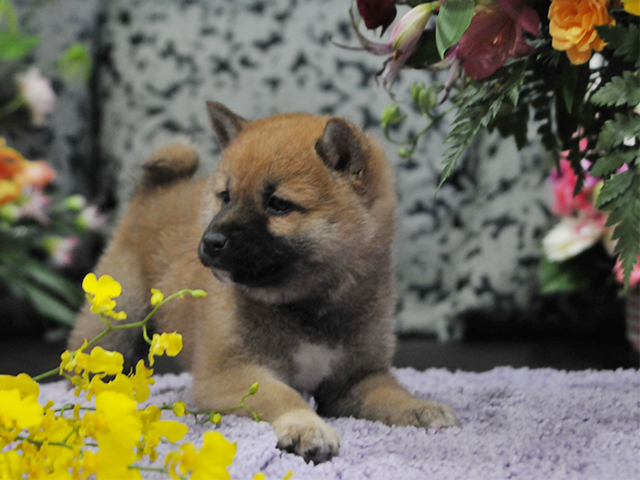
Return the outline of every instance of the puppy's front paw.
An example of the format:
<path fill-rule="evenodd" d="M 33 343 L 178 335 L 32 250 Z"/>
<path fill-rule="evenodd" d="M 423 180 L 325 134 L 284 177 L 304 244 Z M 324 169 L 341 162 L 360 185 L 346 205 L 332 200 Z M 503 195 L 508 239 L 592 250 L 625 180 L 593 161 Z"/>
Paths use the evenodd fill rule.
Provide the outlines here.
<path fill-rule="evenodd" d="M 408 404 L 399 414 L 397 419 L 392 423 L 396 425 L 413 426 L 428 428 L 442 428 L 456 426 L 460 426 L 455 414 L 454 409 L 450 406 L 445 404 L 423 400 L 416 399 Z"/>
<path fill-rule="evenodd" d="M 317 464 L 328 460 L 338 454 L 340 440 L 337 432 L 312 411 L 299 409 L 286 413 L 275 420 L 272 424 L 278 438 L 278 448 L 302 456 L 307 462 L 312 461 Z"/>

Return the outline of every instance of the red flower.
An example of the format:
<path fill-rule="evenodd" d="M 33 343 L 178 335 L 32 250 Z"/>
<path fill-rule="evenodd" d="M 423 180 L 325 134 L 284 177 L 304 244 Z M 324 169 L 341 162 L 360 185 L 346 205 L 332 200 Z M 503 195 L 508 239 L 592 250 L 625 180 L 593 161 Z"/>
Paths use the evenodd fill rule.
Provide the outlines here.
<path fill-rule="evenodd" d="M 468 29 L 450 54 L 461 60 L 464 68 L 468 75 L 475 79 L 480 79 L 488 77 L 504 64 L 509 57 L 518 58 L 534 53 L 534 49 L 527 44 L 522 37 L 523 29 L 537 36 L 540 21 L 539 16 L 533 8 L 523 5 L 522 0 L 498 0 L 498 2 L 479 9 L 474 16 Z"/>
<path fill-rule="evenodd" d="M 560 173 L 554 168 L 551 174 L 551 178 L 554 200 L 552 207 L 552 211 L 555 215 L 562 216 L 570 216 L 580 212 L 589 217 L 595 217 L 598 213 L 593 203 L 592 198 L 598 180 L 590 176 L 586 173 L 587 178 L 582 190 L 578 194 L 574 196 L 574 190 L 577 182 L 577 178 L 568 160 L 560 159 Z"/>
<path fill-rule="evenodd" d="M 358 9 L 367 29 L 373 29 L 382 26 L 382 34 L 388 28 L 395 18 L 396 14 L 396 8 L 394 0 L 357 0 L 357 5 Z"/>

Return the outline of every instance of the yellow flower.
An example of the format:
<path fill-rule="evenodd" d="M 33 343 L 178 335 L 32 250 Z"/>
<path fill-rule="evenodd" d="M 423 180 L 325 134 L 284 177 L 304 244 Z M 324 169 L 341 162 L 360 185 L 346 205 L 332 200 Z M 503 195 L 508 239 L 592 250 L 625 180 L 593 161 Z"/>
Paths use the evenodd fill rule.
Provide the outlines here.
<path fill-rule="evenodd" d="M 571 63 L 578 65 L 586 62 L 591 58 L 592 50 L 601 51 L 606 43 L 598 36 L 594 26 L 615 24 L 613 17 L 609 15 L 608 8 L 610 0 L 552 0 L 548 15 L 550 22 L 549 31 L 552 37 L 552 45 L 555 50 L 566 51 Z"/>
<path fill-rule="evenodd" d="M 629 13 L 638 16 L 640 16 L 640 0 L 622 0 L 624 5 L 624 10 Z"/>
<path fill-rule="evenodd" d="M 190 479 L 195 480 L 214 479 L 225 480 L 230 478 L 227 468 L 232 462 L 236 452 L 236 445 L 229 442 L 220 432 L 205 432 L 202 449 L 198 450 L 190 443 L 183 444 L 180 448 L 178 452 L 173 452 L 165 457 L 165 463 L 169 468 L 171 477 L 175 479 L 180 477 L 176 471 L 176 467 L 184 477 L 188 472 L 191 472 Z"/>
<path fill-rule="evenodd" d="M 172 333 L 154 334 L 152 340 L 149 353 L 149 362 L 152 367 L 154 364 L 154 355 L 162 355 L 166 352 L 167 356 L 176 356 L 182 349 L 182 336 L 175 332 Z"/>
<path fill-rule="evenodd" d="M 108 435 L 100 440 L 98 444 L 99 451 L 91 461 L 95 461 L 96 480 L 111 480 L 115 479 L 128 480 L 141 480 L 142 478 L 139 470 L 127 468 L 136 460 L 134 452 L 130 445 L 125 445 L 117 435 Z"/>
<path fill-rule="evenodd" d="M 21 461 L 20 456 L 17 452 L 13 451 L 8 451 L 10 452 L 0 453 L 0 479 L 5 480 L 5 479 L 10 480 L 22 478 L 23 471 L 21 467 Z"/>
<path fill-rule="evenodd" d="M 126 312 L 114 312 L 113 309 L 117 304 L 113 298 L 120 296 L 122 290 L 120 284 L 108 275 L 104 275 L 97 279 L 95 274 L 89 272 L 85 277 L 82 283 L 83 289 L 86 293 L 87 298 L 91 304 L 90 311 L 95 314 L 102 314 L 107 315 L 117 320 L 122 320 L 126 318 Z"/>
<path fill-rule="evenodd" d="M 136 366 L 136 374 L 130 377 L 132 381 L 135 393 L 135 399 L 139 402 L 145 402 L 149 396 L 150 392 L 148 385 L 153 385 L 156 381 L 152 378 L 153 370 L 146 368 L 143 360 L 140 360 Z"/>
<path fill-rule="evenodd" d="M 108 351 L 99 346 L 92 348 L 90 353 L 88 362 L 84 370 L 91 373 L 104 373 L 108 375 L 114 375 L 122 372 L 124 360 L 123 355 L 118 352 Z"/>
<path fill-rule="evenodd" d="M 175 415 L 179 417 L 181 417 L 185 414 L 186 408 L 186 403 L 182 401 L 178 401 L 173 404 L 173 405 L 172 409 Z"/>
<path fill-rule="evenodd" d="M 181 423 L 174 421 L 157 421 L 152 423 L 144 439 L 142 452 L 139 451 L 139 458 L 141 458 L 140 452 L 143 455 L 149 455 L 151 461 L 155 461 L 157 457 L 156 449 L 162 437 L 171 442 L 176 442 L 184 437 L 188 431 L 188 427 Z"/>
<path fill-rule="evenodd" d="M 128 445 L 130 447 L 136 444 L 141 437 L 143 425 L 136 414 L 137 408 L 137 402 L 131 399 L 123 393 L 111 391 L 105 391 L 97 395 L 95 403 L 96 407 L 96 416 L 101 427 L 107 426 L 106 431 L 98 432 L 98 441 L 102 437 L 101 433 L 111 435 L 118 438 L 120 443 Z"/>
<path fill-rule="evenodd" d="M 144 364 L 144 360 L 140 360 L 137 365 L 135 374 L 125 375 L 119 372 L 113 380 L 105 383 L 100 376 L 94 376 L 87 385 L 82 384 L 81 388 L 87 390 L 87 400 L 91 400 L 93 395 L 98 395 L 105 391 L 110 391 L 122 393 L 132 400 L 139 402 L 144 402 L 149 397 L 150 391 L 148 386 L 156 383 L 152 377 L 153 370 L 147 369 Z"/>
<path fill-rule="evenodd" d="M 151 290 L 152 296 L 150 302 L 152 306 L 156 306 L 160 304 L 164 299 L 164 296 L 160 290 L 153 288 Z"/>
<path fill-rule="evenodd" d="M 28 375 L 24 373 L 22 373 L 16 376 L 6 375 L 0 375 L 0 390 L 10 390 L 17 389 L 20 393 L 21 398 L 25 398 L 29 396 L 34 396 L 37 398 L 39 394 L 39 384 Z"/>
<path fill-rule="evenodd" d="M 39 424 L 43 415 L 43 409 L 37 402 L 37 397 L 33 395 L 21 399 L 21 392 L 17 389 L 11 390 L 0 390 L 0 426 L 8 430 L 16 428 L 21 429 L 32 427 Z"/>

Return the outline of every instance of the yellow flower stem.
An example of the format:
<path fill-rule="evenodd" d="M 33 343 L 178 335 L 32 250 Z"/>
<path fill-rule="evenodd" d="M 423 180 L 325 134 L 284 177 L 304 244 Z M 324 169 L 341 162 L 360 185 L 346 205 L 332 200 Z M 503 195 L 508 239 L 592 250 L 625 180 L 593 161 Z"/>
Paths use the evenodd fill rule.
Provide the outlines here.
<path fill-rule="evenodd" d="M 167 297 L 161 302 L 153 308 L 153 309 L 143 320 L 138 322 L 120 325 L 113 325 L 109 319 L 102 314 L 100 314 L 100 320 L 107 324 L 107 328 L 86 344 L 85 349 L 88 349 L 96 344 L 101 339 L 113 330 L 128 329 L 130 328 L 145 327 L 147 323 L 159 308 L 169 301 L 177 297 L 184 297 L 185 294 L 191 294 L 195 291 L 191 289 L 183 289 Z M 41 380 L 57 374 L 59 375 L 60 366 L 59 366 L 32 378 L 37 382 Z M 151 344 L 151 341 L 146 333 L 146 328 L 143 332 L 143 334 L 147 343 Z M 71 357 L 75 356 L 80 349 L 70 352 Z"/>
<path fill-rule="evenodd" d="M 76 433 L 80 428 L 80 424 L 76 425 L 68 435 L 63 441 L 66 445 L 66 443 L 72 435 Z"/>
<path fill-rule="evenodd" d="M 152 340 L 149 338 L 147 330 L 147 326 L 146 324 L 142 326 L 143 333 L 143 337 L 146 342 L 150 345 L 152 344 Z"/>
<path fill-rule="evenodd" d="M 235 406 L 223 408 L 216 411 L 218 413 L 232 411 L 236 410 L 243 409 L 247 411 L 253 416 L 255 421 L 260 422 L 261 422 L 260 418 L 261 414 L 257 414 L 251 407 L 244 405 L 244 398 L 243 401 L 240 405 Z"/>
<path fill-rule="evenodd" d="M 253 394 L 247 393 L 242 399 L 241 403 L 238 405 L 224 408 L 216 410 L 191 410 L 185 409 L 185 414 L 189 414 L 193 415 L 196 419 L 196 423 L 200 424 L 204 424 L 208 422 L 208 419 L 211 414 L 233 411 L 243 409 L 248 412 L 252 415 L 255 421 L 261 422 L 260 418 L 262 415 L 257 413 L 250 407 L 245 404 L 245 399 Z M 160 410 L 173 410 L 173 404 L 169 404 L 163 403 Z M 197 419 L 197 415 L 201 415 L 202 414 L 207 414 L 207 420 L 200 421 Z"/>
<path fill-rule="evenodd" d="M 43 441 L 35 440 L 29 437 L 18 436 L 17 435 L 16 440 L 28 441 L 27 442 L 37 445 L 39 447 L 41 447 L 45 442 Z M 64 442 L 46 442 L 47 444 L 48 445 L 65 447 L 66 448 L 73 449 L 74 447 Z"/>
<path fill-rule="evenodd" d="M 63 405 L 61 408 L 53 410 L 53 411 L 57 413 L 59 412 L 62 414 L 69 409 L 70 406 L 72 408 L 76 406 L 73 404 L 68 403 L 68 404 Z M 82 407 L 82 406 L 78 409 L 83 410 L 92 411 L 96 411 L 96 408 L 92 407 Z"/>
<path fill-rule="evenodd" d="M 150 467 L 135 465 L 132 464 L 127 467 L 129 469 L 135 469 L 141 471 L 147 471 L 158 472 L 168 474 L 169 472 L 170 471 L 166 468 L 156 467 Z"/>
<path fill-rule="evenodd" d="M 60 367 L 59 366 L 55 368 L 54 368 L 35 377 L 33 377 L 33 380 L 37 381 L 37 382 L 45 378 L 55 375 L 55 374 L 59 374 Z"/>

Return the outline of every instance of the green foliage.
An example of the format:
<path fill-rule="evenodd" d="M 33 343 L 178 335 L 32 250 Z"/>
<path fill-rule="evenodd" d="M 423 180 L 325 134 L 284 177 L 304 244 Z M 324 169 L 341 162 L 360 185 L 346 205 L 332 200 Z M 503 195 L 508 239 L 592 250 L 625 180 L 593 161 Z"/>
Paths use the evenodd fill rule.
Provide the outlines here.
<path fill-rule="evenodd" d="M 25 35 L 17 31 L 0 31 L 0 60 L 18 60 L 27 56 L 39 43 L 39 37 L 30 35 Z"/>
<path fill-rule="evenodd" d="M 403 114 L 398 106 L 394 104 L 388 104 L 384 109 L 381 115 L 381 125 L 383 129 L 387 129 L 389 125 L 394 125 L 398 124 L 404 120 L 407 115 Z"/>
<path fill-rule="evenodd" d="M 474 13 L 475 4 L 475 0 L 450 0 L 441 3 L 436 25 L 436 42 L 438 53 L 442 59 L 447 49 L 454 45 L 460 40 L 470 24 Z"/>
<path fill-rule="evenodd" d="M 634 164 L 638 162 L 639 157 L 639 153 L 637 149 L 633 149 L 621 152 L 615 151 L 597 158 L 590 169 L 590 174 L 595 177 L 601 178 L 605 178 L 618 170 L 625 164 Z"/>
<path fill-rule="evenodd" d="M 615 226 L 612 237 L 616 241 L 615 252 L 619 253 L 624 274 L 624 285 L 628 288 L 631 273 L 640 253 L 640 176 L 636 166 L 633 172 L 626 176 L 631 178 L 631 182 L 623 193 L 612 199 L 603 206 L 604 209 L 611 209 L 606 226 Z M 608 185 L 606 180 L 603 189 Z"/>
<path fill-rule="evenodd" d="M 88 81 L 91 74 L 92 66 L 92 59 L 90 53 L 85 45 L 81 44 L 75 44 L 70 46 L 60 58 L 58 61 L 58 70 L 62 76 L 69 80 L 78 77 L 84 82 Z"/>
<path fill-rule="evenodd" d="M 635 64 L 636 68 L 640 66 L 640 30 L 635 22 L 627 25 L 607 26 L 599 26 L 595 27 L 600 37 L 608 43 L 608 48 L 614 49 L 614 55 L 620 57 L 626 62 Z"/>
<path fill-rule="evenodd" d="M 606 121 L 599 133 L 598 140 L 595 146 L 596 150 L 606 150 L 621 145 L 625 139 L 640 136 L 640 122 L 636 114 L 631 112 L 626 114 L 620 113 L 616 113 L 613 118 Z"/>
<path fill-rule="evenodd" d="M 518 62 L 514 68 L 493 77 L 490 81 L 476 82 L 469 85 L 460 95 L 460 101 L 457 114 L 453 123 L 453 127 L 444 142 L 451 145 L 444 153 L 443 163 L 444 167 L 439 186 L 445 182 L 455 167 L 457 162 L 480 129 L 489 126 L 499 113 L 506 99 L 514 106 L 517 106 L 519 95 L 524 79 L 524 74 L 525 61 Z"/>
<path fill-rule="evenodd" d="M 6 0 L 0 0 L 0 60 L 10 61 L 22 59 L 31 53 L 31 52 L 39 43 L 39 37 L 32 35 L 26 35 L 20 31 L 17 15 L 15 9 L 10 1 Z"/>
<path fill-rule="evenodd" d="M 7 249 L 6 243 L 0 253 L 0 279 L 4 284 L 9 286 L 12 292 L 19 297 L 26 297 L 35 309 L 42 315 L 57 321 L 67 326 L 73 326 L 76 315 L 75 310 L 81 305 L 83 298 L 81 290 L 75 285 L 56 273 L 39 261 L 21 254 L 17 250 Z"/>
<path fill-rule="evenodd" d="M 545 294 L 558 293 L 568 293 L 577 291 L 586 288 L 588 284 L 587 279 L 577 267 L 568 262 L 552 262 L 545 258 L 540 261 L 539 278 L 541 289 L 541 293 Z"/>
<path fill-rule="evenodd" d="M 631 170 L 626 170 L 626 171 L 615 174 L 605 181 L 598 196 L 596 207 L 601 210 L 608 210 L 610 205 L 619 197 L 625 194 L 631 187 L 634 181 L 635 176 L 635 172 Z"/>
<path fill-rule="evenodd" d="M 591 102 L 600 106 L 617 106 L 626 105 L 634 107 L 640 104 L 640 86 L 639 79 L 636 72 L 624 71 L 621 76 L 612 77 L 611 81 L 602 86 L 591 98 Z"/>

